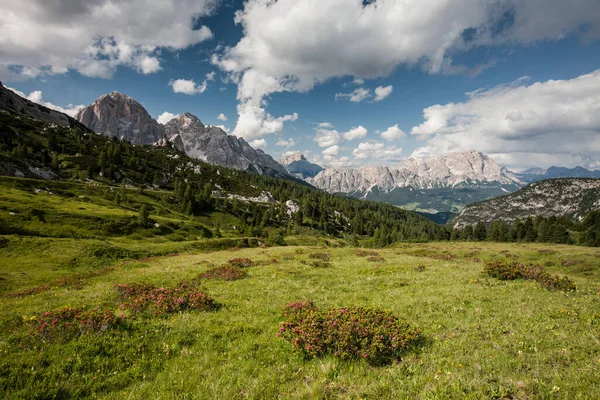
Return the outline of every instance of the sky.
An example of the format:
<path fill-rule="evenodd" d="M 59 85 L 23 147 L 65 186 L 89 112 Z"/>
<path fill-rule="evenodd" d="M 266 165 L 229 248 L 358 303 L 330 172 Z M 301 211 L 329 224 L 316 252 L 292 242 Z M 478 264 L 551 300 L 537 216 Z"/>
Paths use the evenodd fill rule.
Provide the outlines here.
<path fill-rule="evenodd" d="M 427 157 L 474 149 L 515 170 L 554 166 L 600 168 L 600 2 L 596 0 L 158 0 L 98 0 L 90 3 L 77 0 L 0 0 L 0 81 L 32 100 L 72 115 L 102 95 L 116 90 L 137 99 L 161 124 L 184 112 L 194 113 L 206 124 L 219 126 L 277 158 L 290 152 L 302 152 L 308 159 L 326 166 L 356 168 L 366 164 L 392 165 L 407 157 Z"/>

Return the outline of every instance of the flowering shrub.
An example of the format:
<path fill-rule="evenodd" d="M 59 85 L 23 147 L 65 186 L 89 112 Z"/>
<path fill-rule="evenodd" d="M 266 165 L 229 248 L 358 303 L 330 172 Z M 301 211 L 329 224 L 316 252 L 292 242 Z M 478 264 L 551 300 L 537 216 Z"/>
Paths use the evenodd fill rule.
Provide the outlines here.
<path fill-rule="evenodd" d="M 115 315 L 111 310 L 91 310 L 87 311 L 80 308 L 72 308 L 68 306 L 53 312 L 47 312 L 28 318 L 27 321 L 30 325 L 34 326 L 36 334 L 46 338 L 53 337 L 60 334 L 61 337 L 82 334 L 100 334 L 108 330 L 125 323 L 125 318 L 123 314 L 119 316 Z"/>
<path fill-rule="evenodd" d="M 327 253 L 313 253 L 309 255 L 309 258 L 314 259 L 322 260 L 323 261 L 327 261 L 331 259 L 331 254 Z"/>
<path fill-rule="evenodd" d="M 575 291 L 577 286 L 566 276 L 560 277 L 557 275 L 552 276 L 542 265 L 525 265 L 515 262 L 506 263 L 498 261 L 486 263 L 484 267 L 484 273 L 488 276 L 502 280 L 511 280 L 520 279 L 533 280 L 537 282 L 543 287 L 550 290 Z"/>
<path fill-rule="evenodd" d="M 230 259 L 228 262 L 229 265 L 234 266 L 239 268 L 243 268 L 250 267 L 254 265 L 254 263 L 251 259 L 247 258 L 233 258 L 235 259 Z"/>
<path fill-rule="evenodd" d="M 152 309 L 155 315 L 159 315 L 178 312 L 192 309 L 204 311 L 214 308 L 215 304 L 213 299 L 193 286 L 183 283 L 173 288 L 154 288 L 153 286 L 145 284 L 129 284 L 115 285 L 121 299 L 130 301 L 121 305 L 123 309 L 128 308 L 137 312 L 142 311 L 149 308 Z"/>
<path fill-rule="evenodd" d="M 247 276 L 246 272 L 242 269 L 238 267 L 229 265 L 225 265 L 223 266 L 210 269 L 203 273 L 199 275 L 199 279 L 221 280 L 230 281 L 242 279 Z"/>
<path fill-rule="evenodd" d="M 381 255 L 376 251 L 359 249 L 355 251 L 356 256 L 362 257 L 371 256 L 377 256 Z"/>
<path fill-rule="evenodd" d="M 318 260 L 316 261 L 312 261 L 311 264 L 313 267 L 318 268 L 325 268 L 330 267 L 330 266 L 329 262 L 325 261 Z"/>
<path fill-rule="evenodd" d="M 383 257 L 379 256 L 369 256 L 368 258 L 367 256 L 367 261 L 372 262 L 381 262 L 385 261 Z"/>
<path fill-rule="evenodd" d="M 402 352 L 419 341 L 421 332 L 388 312 L 375 308 L 346 308 L 323 310 L 319 310 L 310 299 L 303 302 L 294 302 L 287 305 L 282 311 L 286 321 L 281 324 L 278 335 L 292 343 L 292 348 L 310 357 L 317 357 L 326 354 L 331 354 L 341 359 L 352 359 L 361 358 L 374 365 L 386 364 L 399 359 Z"/>

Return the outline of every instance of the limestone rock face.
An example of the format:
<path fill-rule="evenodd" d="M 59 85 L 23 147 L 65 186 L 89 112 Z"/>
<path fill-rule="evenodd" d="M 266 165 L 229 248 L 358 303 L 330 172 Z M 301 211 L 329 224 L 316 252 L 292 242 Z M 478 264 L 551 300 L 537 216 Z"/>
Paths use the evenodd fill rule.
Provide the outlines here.
<path fill-rule="evenodd" d="M 189 113 L 184 113 L 174 118 L 165 125 L 159 123 L 151 117 L 141 104 L 132 98 L 116 91 L 99 98 L 92 104 L 79 112 L 75 117 L 80 122 L 97 133 L 127 141 L 137 145 L 152 144 L 159 146 L 172 146 L 192 158 L 200 159 L 209 163 L 275 177 L 289 178 L 287 171 L 272 158 L 261 150 L 254 149 L 244 140 L 228 134 L 218 127 L 206 126 L 195 116 Z"/>
<path fill-rule="evenodd" d="M 152 144 L 165 137 L 164 127 L 151 117 L 141 104 L 132 98 L 115 91 L 97 99 L 94 103 L 79 111 L 75 116 L 77 120 L 95 132 L 110 137 L 117 137 L 121 140 L 125 140 L 137 145 Z"/>
<path fill-rule="evenodd" d="M 189 157 L 200 159 L 206 162 L 265 175 L 280 177 L 289 177 L 287 171 L 270 156 L 266 154 L 261 150 L 252 148 L 244 139 L 229 135 L 220 128 L 213 126 L 205 126 L 195 115 L 188 113 L 184 113 L 165 124 L 166 136 L 172 139 L 175 135 L 179 135 L 183 144 L 184 151 Z"/>
<path fill-rule="evenodd" d="M 518 184 L 519 180 L 515 177 L 513 173 L 500 166 L 487 156 L 475 151 L 467 151 L 434 158 L 410 158 L 393 167 L 364 166 L 356 170 L 327 168 L 313 178 L 306 179 L 307 181 L 317 187 L 333 193 L 338 192 L 349 193 L 359 191 L 368 191 L 375 188 L 383 192 L 389 192 L 397 188 L 411 187 L 419 189 L 451 188 L 459 185 L 480 184 L 484 183 Z"/>
<path fill-rule="evenodd" d="M 319 165 L 312 163 L 307 160 L 303 154 L 299 153 L 295 153 L 282 157 L 278 162 L 283 166 L 284 166 L 289 173 L 301 179 L 313 178 L 319 173 L 325 169 Z"/>

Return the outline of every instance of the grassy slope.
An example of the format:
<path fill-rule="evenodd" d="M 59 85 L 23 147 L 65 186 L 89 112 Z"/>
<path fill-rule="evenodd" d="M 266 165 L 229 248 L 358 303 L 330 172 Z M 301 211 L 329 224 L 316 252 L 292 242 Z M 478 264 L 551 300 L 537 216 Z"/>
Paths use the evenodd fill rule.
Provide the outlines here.
<path fill-rule="evenodd" d="M 328 249 L 303 247 L 285 247 L 206 253 L 190 252 L 174 257 L 158 257 L 126 265 L 105 276 L 89 279 L 83 289 L 55 288 L 50 291 L 22 298 L 4 299 L 0 304 L 1 321 L 64 306 L 101 306 L 115 310 L 118 304 L 112 288 L 115 283 L 148 282 L 166 286 L 193 277 L 207 269 L 202 260 L 219 264 L 235 257 L 249 257 L 256 261 L 278 258 L 278 264 L 250 267 L 248 279 L 234 282 L 205 282 L 202 287 L 223 306 L 219 311 L 204 313 L 191 312 L 164 318 L 148 318 L 129 334 L 111 333 L 63 344 L 42 344 L 43 351 L 18 350 L 6 329 L 0 335 L 0 353 L 5 353 L 4 367 L 0 369 L 0 384 L 6 397 L 30 397 L 35 389 L 50 395 L 59 386 L 65 395 L 86 387 L 100 397 L 115 398 L 435 398 L 495 398 L 512 395 L 517 398 L 600 398 L 597 376 L 600 365 L 600 315 L 598 311 L 598 251 L 589 248 L 553 246 L 554 254 L 538 253 L 548 246 L 477 243 L 432 244 L 401 245 L 381 251 L 385 263 L 369 263 L 349 248 Z M 288 343 L 274 336 L 281 321 L 280 308 L 293 300 L 311 298 L 320 306 L 378 306 L 404 317 L 422 329 L 427 340 L 419 350 L 407 355 L 400 363 L 375 369 L 362 362 L 340 362 L 332 358 L 306 360 L 292 351 Z M 515 258 L 523 262 L 557 263 L 549 270 L 568 274 L 579 285 L 576 293 L 549 292 L 530 282 L 486 281 L 480 277 L 481 260 Z M 77 248 L 43 244 L 46 239 L 22 239 L 11 237 L 9 246 L 0 250 L 0 259 L 16 273 L 40 261 L 36 245 L 44 247 L 49 261 Z M 5 387 L 6 368 L 23 368 L 22 375 L 33 374 L 21 393 Z M 299 262 L 315 251 L 332 253 L 332 268 L 317 269 Z M 13 260 L 4 256 L 19 253 L 26 245 L 33 248 Z M 132 356 L 130 351 L 142 342 L 148 348 Z M 564 260 L 574 260 L 573 266 L 559 266 Z M 131 355 L 135 362 L 117 358 Z M 457 257 L 444 260 L 448 251 Z M 424 272 L 415 271 L 417 265 L 425 266 Z M 49 377 L 44 387 L 43 376 Z"/>

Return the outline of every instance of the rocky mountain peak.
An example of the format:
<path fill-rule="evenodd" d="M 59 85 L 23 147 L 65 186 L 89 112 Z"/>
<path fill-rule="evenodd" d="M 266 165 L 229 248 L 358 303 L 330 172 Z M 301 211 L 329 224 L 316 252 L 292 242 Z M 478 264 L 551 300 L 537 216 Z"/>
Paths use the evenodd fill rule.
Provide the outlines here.
<path fill-rule="evenodd" d="M 279 163 L 284 166 L 289 173 L 301 179 L 305 179 L 312 178 L 320 172 L 324 170 L 322 166 L 312 163 L 307 160 L 303 154 L 297 152 L 295 153 L 289 154 L 283 157 L 279 161 Z"/>
<path fill-rule="evenodd" d="M 89 106 L 81 110 L 75 115 L 75 119 L 96 132 L 111 137 L 117 137 L 122 140 L 126 140 L 134 144 L 152 144 L 165 137 L 164 127 L 154 120 L 140 103 L 128 96 L 116 91 L 114 91 L 106 95 L 102 96 Z"/>

